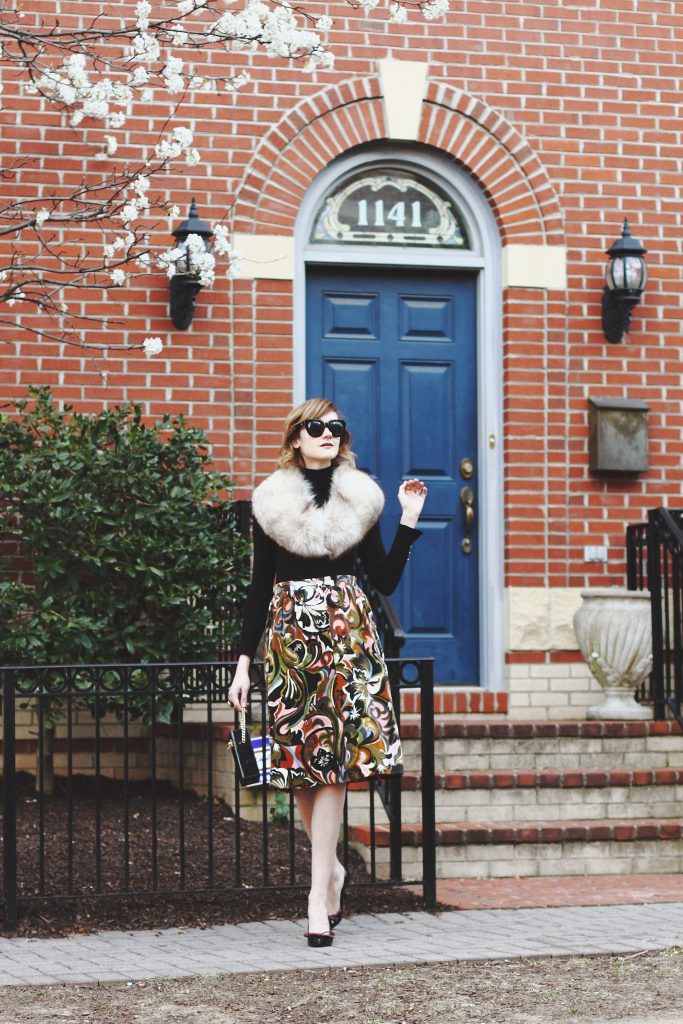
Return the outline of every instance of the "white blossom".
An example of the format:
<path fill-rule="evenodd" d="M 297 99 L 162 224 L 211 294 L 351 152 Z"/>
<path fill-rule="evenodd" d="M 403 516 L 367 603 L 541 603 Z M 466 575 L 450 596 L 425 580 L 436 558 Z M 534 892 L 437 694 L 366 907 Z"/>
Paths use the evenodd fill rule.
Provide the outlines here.
<path fill-rule="evenodd" d="M 250 75 L 246 72 L 241 72 L 225 83 L 225 87 L 227 92 L 236 92 L 250 81 Z"/>
<path fill-rule="evenodd" d="M 130 59 L 137 62 L 151 62 L 159 60 L 161 52 L 161 48 L 159 40 L 153 35 L 146 32 L 141 32 L 134 37 L 132 43 L 127 52 Z"/>
<path fill-rule="evenodd" d="M 115 253 L 115 249 L 114 245 L 107 244 L 103 248 L 103 255 L 105 259 L 110 259 L 114 257 Z"/>
<path fill-rule="evenodd" d="M 116 153 L 118 146 L 118 142 L 115 136 L 105 134 L 104 139 L 104 145 L 103 150 L 96 154 L 96 159 L 106 159 Z"/>
<path fill-rule="evenodd" d="M 110 272 L 110 277 L 114 286 L 121 286 L 125 281 L 125 273 L 122 268 L 116 268 Z"/>
<path fill-rule="evenodd" d="M 214 234 L 213 251 L 220 255 L 229 255 L 232 251 L 232 247 L 228 235 L 228 230 L 225 225 L 219 224 L 214 227 Z"/>
<path fill-rule="evenodd" d="M 122 127 L 126 123 L 126 118 L 124 114 L 120 111 L 116 111 L 109 116 L 108 121 L 108 127 L 114 128 L 114 129 Z"/>
<path fill-rule="evenodd" d="M 126 203 L 118 215 L 124 224 L 128 224 L 137 219 L 139 212 L 137 205 L 133 202 Z"/>
<path fill-rule="evenodd" d="M 401 24 L 406 22 L 408 17 L 407 10 L 401 3 L 396 2 L 391 4 L 389 15 L 389 20 L 397 24 Z"/>
<path fill-rule="evenodd" d="M 226 11 L 210 30 L 218 38 L 230 39 L 232 45 L 242 42 L 252 49 L 262 46 L 268 55 L 287 58 L 297 56 L 308 55 L 309 66 L 321 65 L 325 52 L 317 32 L 300 27 L 295 11 L 286 2 L 273 8 L 256 0 L 247 0 L 245 8 L 240 12 Z"/>
<path fill-rule="evenodd" d="M 177 270 L 177 261 L 183 257 L 184 253 L 183 249 L 177 247 L 173 249 L 159 254 L 157 258 L 157 264 L 159 268 L 164 270 L 168 278 L 172 278 L 175 274 Z"/>
<path fill-rule="evenodd" d="M 143 343 L 143 347 L 145 354 L 148 358 L 160 354 L 164 347 L 162 339 L 159 337 L 147 337 Z"/>
<path fill-rule="evenodd" d="M 162 70 L 161 75 L 165 82 L 166 87 L 171 94 L 182 92 L 185 86 L 185 81 L 181 73 L 184 63 L 181 59 L 170 55 L 167 60 L 166 64 Z"/>
<path fill-rule="evenodd" d="M 138 64 L 134 69 L 131 81 L 133 86 L 141 86 L 146 84 L 150 78 L 148 70 L 142 65 Z"/>
<path fill-rule="evenodd" d="M 141 31 L 145 31 L 149 26 L 149 15 L 152 10 L 152 5 L 146 0 L 140 0 L 136 5 L 136 11 L 137 19 L 136 26 Z"/>
<path fill-rule="evenodd" d="M 151 261 L 151 256 L 149 252 L 146 251 L 141 253 L 135 257 L 137 263 L 141 268 L 145 269 L 149 268 Z"/>
<path fill-rule="evenodd" d="M 162 160 L 166 160 L 173 159 L 187 152 L 191 148 L 193 140 L 193 133 L 188 127 L 178 126 L 171 130 L 170 136 L 160 142 L 155 148 L 155 153 L 158 158 Z"/>
<path fill-rule="evenodd" d="M 138 196 L 144 196 L 149 191 L 150 185 L 149 179 L 143 176 L 137 176 L 131 181 L 131 186 Z"/>
<path fill-rule="evenodd" d="M 35 227 L 40 228 L 50 217 L 50 210 L 46 208 L 41 208 L 36 215 L 35 220 Z"/>
<path fill-rule="evenodd" d="M 449 10 L 449 0 L 429 0 L 422 9 L 422 13 L 425 19 L 432 20 L 443 17 Z"/>
<path fill-rule="evenodd" d="M 326 31 L 330 30 L 333 26 L 333 20 L 329 15 L 325 15 L 317 19 L 315 26 L 318 31 Z"/>

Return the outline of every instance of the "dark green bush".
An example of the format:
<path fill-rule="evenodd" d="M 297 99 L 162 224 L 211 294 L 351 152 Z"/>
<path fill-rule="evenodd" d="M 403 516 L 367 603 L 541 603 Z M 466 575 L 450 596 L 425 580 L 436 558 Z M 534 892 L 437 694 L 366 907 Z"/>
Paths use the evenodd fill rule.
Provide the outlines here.
<path fill-rule="evenodd" d="M 235 526 L 228 497 L 229 478 L 212 470 L 205 435 L 179 418 L 166 417 L 154 426 L 144 425 L 138 406 L 127 405 L 91 415 L 56 408 L 49 390 L 34 390 L 0 419 L 0 655 L 3 664 L 197 660 L 213 658 L 235 640 L 248 574 L 248 545 Z"/>

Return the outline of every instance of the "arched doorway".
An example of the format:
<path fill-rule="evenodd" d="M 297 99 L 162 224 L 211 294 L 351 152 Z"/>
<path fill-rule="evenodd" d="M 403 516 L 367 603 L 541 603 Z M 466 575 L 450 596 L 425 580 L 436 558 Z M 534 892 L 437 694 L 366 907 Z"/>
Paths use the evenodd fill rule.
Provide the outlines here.
<path fill-rule="evenodd" d="M 502 687 L 502 545 L 500 467 L 500 329 L 499 238 L 487 204 L 472 181 L 432 151 L 377 147 L 335 161 L 312 186 L 299 216 L 295 365 L 296 397 L 325 393 L 349 414 L 359 465 L 374 474 L 386 492 L 385 542 L 389 542 L 400 512 L 394 495 L 402 479 L 416 475 L 427 481 L 431 493 L 423 524 L 425 536 L 415 545 L 403 582 L 393 598 L 407 635 L 405 655 L 436 657 L 436 682 Z M 498 644 L 489 640 L 493 624 L 498 626 Z"/>

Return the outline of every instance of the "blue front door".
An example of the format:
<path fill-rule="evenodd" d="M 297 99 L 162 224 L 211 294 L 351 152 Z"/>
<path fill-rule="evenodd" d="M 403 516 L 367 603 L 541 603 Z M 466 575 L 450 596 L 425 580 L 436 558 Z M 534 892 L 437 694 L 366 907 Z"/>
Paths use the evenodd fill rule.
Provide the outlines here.
<path fill-rule="evenodd" d="M 401 514 L 396 494 L 403 478 L 422 477 L 430 489 L 421 525 L 425 535 L 415 544 L 400 587 L 393 598 L 407 637 L 402 653 L 410 657 L 435 657 L 437 682 L 479 685 L 477 487 L 476 273 L 432 270 L 309 267 L 307 271 L 307 396 L 328 396 L 348 418 L 359 467 L 369 470 L 382 486 L 387 498 L 382 531 L 388 547 Z"/>

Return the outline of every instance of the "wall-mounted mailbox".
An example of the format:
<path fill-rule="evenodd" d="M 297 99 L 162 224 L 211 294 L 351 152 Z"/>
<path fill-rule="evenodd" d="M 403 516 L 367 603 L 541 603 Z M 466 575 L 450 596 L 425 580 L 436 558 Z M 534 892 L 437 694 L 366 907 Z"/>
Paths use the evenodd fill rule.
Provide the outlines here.
<path fill-rule="evenodd" d="M 591 472 L 636 473 L 648 470 L 648 417 L 649 407 L 640 399 L 606 398 L 589 398 L 589 416 L 590 436 L 589 440 L 590 468 Z"/>

